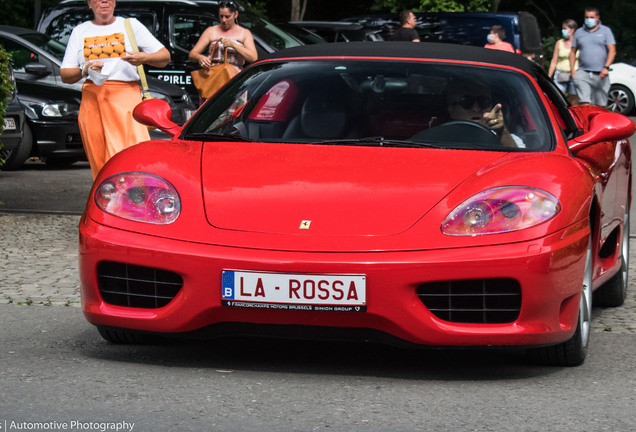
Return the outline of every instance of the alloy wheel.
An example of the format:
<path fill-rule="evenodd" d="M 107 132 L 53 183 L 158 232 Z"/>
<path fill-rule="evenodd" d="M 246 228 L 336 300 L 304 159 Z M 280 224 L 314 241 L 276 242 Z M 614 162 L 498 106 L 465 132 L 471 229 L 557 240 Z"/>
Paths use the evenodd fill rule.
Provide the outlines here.
<path fill-rule="evenodd" d="M 607 109 L 613 112 L 621 113 L 622 114 L 626 114 L 629 108 L 630 100 L 629 96 L 623 89 L 615 88 L 610 90 L 608 97 L 608 104 Z"/>

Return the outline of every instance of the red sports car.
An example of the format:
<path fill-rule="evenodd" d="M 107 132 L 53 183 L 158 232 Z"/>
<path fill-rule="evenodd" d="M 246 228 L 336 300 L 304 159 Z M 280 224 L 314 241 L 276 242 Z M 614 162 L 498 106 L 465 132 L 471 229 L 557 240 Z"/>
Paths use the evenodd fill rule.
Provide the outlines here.
<path fill-rule="evenodd" d="M 305 338 L 373 340 L 424 346 L 524 346 L 532 357 L 547 364 L 581 365 L 588 350 L 592 301 L 613 306 L 621 305 L 626 294 L 631 173 L 630 137 L 635 125 L 626 117 L 592 106 L 572 107 L 542 70 L 521 56 L 474 47 L 403 43 L 317 44 L 285 50 L 257 62 L 230 81 L 182 128 L 172 123 L 169 106 L 161 100 L 144 101 L 134 112 L 138 121 L 167 131 L 173 140 L 143 142 L 116 155 L 99 173 L 80 224 L 80 263 L 82 306 L 86 318 L 111 342 L 130 343 L 149 333 L 193 337 L 241 334 Z"/>

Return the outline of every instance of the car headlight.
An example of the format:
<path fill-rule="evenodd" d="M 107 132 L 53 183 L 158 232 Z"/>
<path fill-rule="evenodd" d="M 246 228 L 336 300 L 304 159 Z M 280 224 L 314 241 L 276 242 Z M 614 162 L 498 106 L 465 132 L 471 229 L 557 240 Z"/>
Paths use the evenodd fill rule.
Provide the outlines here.
<path fill-rule="evenodd" d="M 165 101 L 169 104 L 172 105 L 172 99 L 167 95 L 162 93 L 156 92 L 151 91 L 150 93 L 152 97 L 156 99 L 160 99 Z"/>
<path fill-rule="evenodd" d="M 103 181 L 96 190 L 94 199 L 98 208 L 107 213 L 129 220 L 155 224 L 170 224 L 178 218 L 181 209 L 180 198 L 175 188 L 165 180 L 155 175 L 141 172 L 124 172 L 110 177 Z"/>
<path fill-rule="evenodd" d="M 28 117 L 35 120 L 43 117 L 46 118 L 73 116 L 77 116 L 79 112 L 79 105 L 63 103 L 61 104 L 57 103 L 31 102 L 27 102 L 25 105 L 26 109 L 25 112 Z"/>
<path fill-rule="evenodd" d="M 515 231 L 535 226 L 551 219 L 559 213 L 561 207 L 559 201 L 549 193 L 538 189 L 526 187 L 502 187 L 484 191 L 466 200 L 452 211 L 443 222 L 441 228 L 443 234 L 454 236 L 471 236 L 500 233 Z"/>

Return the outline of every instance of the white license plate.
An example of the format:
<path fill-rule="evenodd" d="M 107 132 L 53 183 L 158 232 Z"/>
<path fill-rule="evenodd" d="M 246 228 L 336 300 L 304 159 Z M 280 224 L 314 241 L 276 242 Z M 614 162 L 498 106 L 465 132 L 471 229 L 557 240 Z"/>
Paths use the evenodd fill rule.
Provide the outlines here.
<path fill-rule="evenodd" d="M 366 312 L 366 277 L 362 275 L 310 274 L 295 274 L 224 270 L 222 274 L 222 300 L 224 306 L 266 309 L 350 312 Z"/>
<path fill-rule="evenodd" d="M 14 119 L 12 118 L 4 118 L 4 129 L 7 130 L 16 130 L 16 124 Z"/>

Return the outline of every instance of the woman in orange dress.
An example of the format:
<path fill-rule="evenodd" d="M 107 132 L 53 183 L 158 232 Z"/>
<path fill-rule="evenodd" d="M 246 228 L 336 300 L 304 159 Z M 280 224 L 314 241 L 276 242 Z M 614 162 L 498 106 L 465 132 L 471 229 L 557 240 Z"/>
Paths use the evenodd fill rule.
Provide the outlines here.
<path fill-rule="evenodd" d="M 170 61 L 170 53 L 137 19 L 130 19 L 131 28 L 140 51 L 134 53 L 126 31 L 123 18 L 114 16 L 116 0 L 87 0 L 88 5 L 94 14 L 94 19 L 83 23 L 74 28 L 69 40 L 60 71 L 61 78 L 64 83 L 74 83 L 87 78 L 82 88 L 82 98 L 78 120 L 83 143 L 91 168 L 94 180 L 104 164 L 118 152 L 139 142 L 149 140 L 147 128 L 134 120 L 132 114 L 134 107 L 141 102 L 141 91 L 138 83 L 139 77 L 136 67 L 145 63 L 158 67 L 165 67 Z"/>
<path fill-rule="evenodd" d="M 194 47 L 189 54 L 189 60 L 197 63 L 206 70 L 217 64 L 224 63 L 224 50 L 227 49 L 227 61 L 240 72 L 246 62 L 251 63 L 257 60 L 257 52 L 251 32 L 238 24 L 238 11 L 237 4 L 233 1 L 219 1 L 219 14 L 220 24 L 209 27 L 205 30 Z M 216 49 L 212 51 L 216 44 Z"/>

